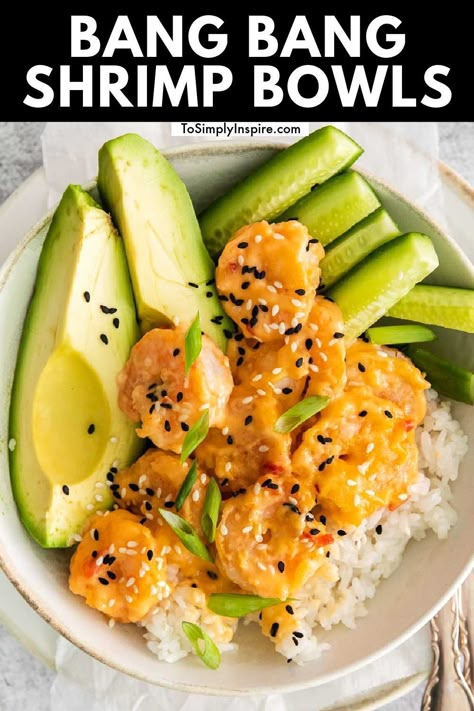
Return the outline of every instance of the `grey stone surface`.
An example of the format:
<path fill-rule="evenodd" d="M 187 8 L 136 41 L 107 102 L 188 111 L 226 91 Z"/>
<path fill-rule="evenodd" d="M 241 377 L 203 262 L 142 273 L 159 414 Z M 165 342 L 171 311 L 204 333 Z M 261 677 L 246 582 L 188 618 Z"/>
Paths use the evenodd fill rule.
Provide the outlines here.
<path fill-rule="evenodd" d="M 17 642 L 4 627 L 0 625 L 0 710 L 5 711 L 47 711 L 49 707 L 49 690 L 53 675 L 51 671 L 47 669 Z M 41 152 L 40 137 L 45 124 L 28 122 L 20 123 L 0 122 L 0 203 L 28 177 L 41 163 Z M 440 123 L 440 157 L 462 175 L 469 183 L 474 184 L 474 123 Z M 404 698 L 386 705 L 382 711 L 419 711 L 422 690 L 420 686 Z"/>

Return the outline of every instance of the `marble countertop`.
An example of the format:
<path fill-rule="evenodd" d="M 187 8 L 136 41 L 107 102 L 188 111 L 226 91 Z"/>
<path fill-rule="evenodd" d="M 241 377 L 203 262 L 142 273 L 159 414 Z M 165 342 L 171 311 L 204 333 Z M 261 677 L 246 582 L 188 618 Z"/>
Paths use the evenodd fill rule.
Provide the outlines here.
<path fill-rule="evenodd" d="M 48 711 L 50 707 L 49 700 L 49 689 L 54 674 L 21 646 L 7 630 L 0 625 L 0 708 L 5 711 Z M 45 124 L 38 122 L 0 122 L 0 205 L 42 162 L 40 138 Z M 440 140 L 440 157 L 463 176 L 470 183 L 474 185 L 474 124 L 467 122 L 447 122 L 439 124 Z M 380 711 L 419 711 L 422 688 L 417 688 L 405 697 L 384 707 Z"/>

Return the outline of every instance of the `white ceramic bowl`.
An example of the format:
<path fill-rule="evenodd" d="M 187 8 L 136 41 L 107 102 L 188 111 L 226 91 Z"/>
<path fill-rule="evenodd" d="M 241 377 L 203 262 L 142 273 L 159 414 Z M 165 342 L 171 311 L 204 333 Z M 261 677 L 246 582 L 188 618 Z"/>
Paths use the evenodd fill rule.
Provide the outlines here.
<path fill-rule="evenodd" d="M 50 218 L 48 215 L 27 237 L 4 267 L 0 277 L 0 399 L 4 404 L 0 417 L 0 562 L 5 572 L 32 606 L 62 634 L 88 653 L 113 667 L 147 681 L 185 691 L 236 695 L 290 690 L 321 684 L 367 663 L 400 643 L 426 622 L 448 598 L 457 584 L 466 576 L 474 561 L 474 412 L 467 406 L 456 404 L 453 411 L 473 442 L 454 488 L 454 503 L 460 518 L 447 540 L 441 542 L 432 535 L 408 546 L 400 567 L 392 577 L 381 584 L 374 599 L 369 604 L 369 615 L 360 620 L 355 631 L 340 627 L 320 636 L 331 643 L 331 648 L 321 659 L 301 667 L 287 664 L 252 625 L 238 633 L 239 651 L 225 655 L 219 671 L 208 670 L 193 656 L 172 665 L 159 661 L 146 648 L 140 630 L 132 625 L 109 628 L 100 614 L 86 607 L 82 599 L 71 594 L 67 585 L 69 552 L 65 551 L 44 551 L 32 541 L 20 523 L 11 493 L 8 464 L 8 403 L 17 350 L 25 314 L 34 284 L 37 261 Z M 169 156 L 188 186 L 198 210 L 271 155 L 277 147 L 245 146 L 192 147 L 169 152 Z M 456 245 L 430 220 L 393 190 L 370 178 L 382 201 L 404 230 L 420 230 L 431 236 L 440 258 L 440 267 L 432 277 L 439 283 L 474 288 L 474 268 Z M 474 368 L 474 336 L 440 330 L 438 350 Z"/>

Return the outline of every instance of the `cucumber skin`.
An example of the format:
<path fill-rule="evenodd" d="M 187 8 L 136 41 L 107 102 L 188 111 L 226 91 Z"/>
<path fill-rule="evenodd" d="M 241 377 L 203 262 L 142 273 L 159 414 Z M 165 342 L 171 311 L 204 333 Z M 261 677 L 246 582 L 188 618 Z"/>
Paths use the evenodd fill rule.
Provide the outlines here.
<path fill-rule="evenodd" d="M 367 181 L 358 173 L 354 171 L 347 171 L 332 178 L 302 198 L 296 203 L 292 205 L 278 218 L 278 222 L 296 218 L 307 227 L 311 237 L 318 239 L 325 246 L 329 244 L 342 235 L 349 229 L 380 207 L 380 201 Z"/>
<path fill-rule="evenodd" d="M 332 125 L 320 129 L 275 155 L 271 159 L 241 181 L 228 192 L 213 202 L 200 216 L 200 225 L 204 241 L 212 257 L 217 258 L 228 240 L 240 227 L 264 219 L 271 221 L 308 192 L 314 184 L 323 182 L 352 165 L 364 150 L 348 136 Z"/>
<path fill-rule="evenodd" d="M 412 289 L 417 282 L 421 281 L 437 267 L 439 262 L 430 238 L 420 233 L 408 233 L 381 247 L 368 257 L 330 290 L 327 295 L 335 301 L 341 309 L 345 323 L 345 333 L 348 341 L 357 338 L 380 318 L 401 298 Z M 403 273 L 403 284 L 400 277 Z"/>
<path fill-rule="evenodd" d="M 321 281 L 325 288 L 328 288 L 338 281 L 372 252 L 384 244 L 394 239 L 402 234 L 397 225 L 383 207 L 380 207 L 350 229 L 329 246 L 320 265 L 321 271 Z"/>
<path fill-rule="evenodd" d="M 417 321 L 430 325 L 435 325 L 470 333 L 474 333 L 474 290 L 449 287 L 426 285 L 417 285 L 408 294 L 390 309 L 389 315 L 401 319 Z"/>
<path fill-rule="evenodd" d="M 371 343 L 379 345 L 393 345 L 426 342 L 436 340 L 436 334 L 427 327 L 419 324 L 408 324 L 406 325 L 399 325 L 372 327 L 367 330 L 367 335 Z M 406 338 L 407 333 L 409 337 Z"/>
<path fill-rule="evenodd" d="M 427 379 L 435 390 L 440 394 L 451 399 L 468 404 L 474 405 L 474 373 L 473 373 L 439 357 L 429 351 L 413 346 L 408 346 L 405 350 L 406 354 L 419 369 L 426 374 Z"/>

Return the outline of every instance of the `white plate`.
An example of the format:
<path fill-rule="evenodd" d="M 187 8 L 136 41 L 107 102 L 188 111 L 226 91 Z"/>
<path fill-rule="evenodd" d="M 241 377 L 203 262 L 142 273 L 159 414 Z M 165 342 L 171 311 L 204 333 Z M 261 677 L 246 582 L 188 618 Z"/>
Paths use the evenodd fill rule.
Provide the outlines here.
<path fill-rule="evenodd" d="M 57 635 L 27 604 L 5 577 L 1 573 L 0 582 L 0 617 L 22 643 L 52 666 L 54 665 L 54 654 Z M 0 244 L 0 263 L 4 261 L 10 251 L 28 230 L 46 211 L 46 189 L 43 172 L 38 171 L 18 189 L 0 209 L 0 225 L 2 237 Z M 443 166 L 441 176 L 445 190 L 446 210 L 448 216 L 450 231 L 470 259 L 474 261 L 474 246 L 471 229 L 474 212 L 474 197 L 471 189 L 455 174 Z M 405 692 L 421 679 L 419 675 L 413 675 L 370 694 L 370 699 L 359 697 L 356 709 L 374 709 Z M 429 636 L 425 628 L 417 633 L 423 641 L 425 645 L 429 645 Z M 326 686 L 333 686 L 335 694 L 331 705 L 342 700 L 337 695 L 337 682 Z M 349 710 L 351 701 L 347 699 L 343 708 Z M 323 687 L 319 687 L 318 694 L 323 691 Z M 29 206 L 28 212 L 24 208 L 25 204 Z"/>

